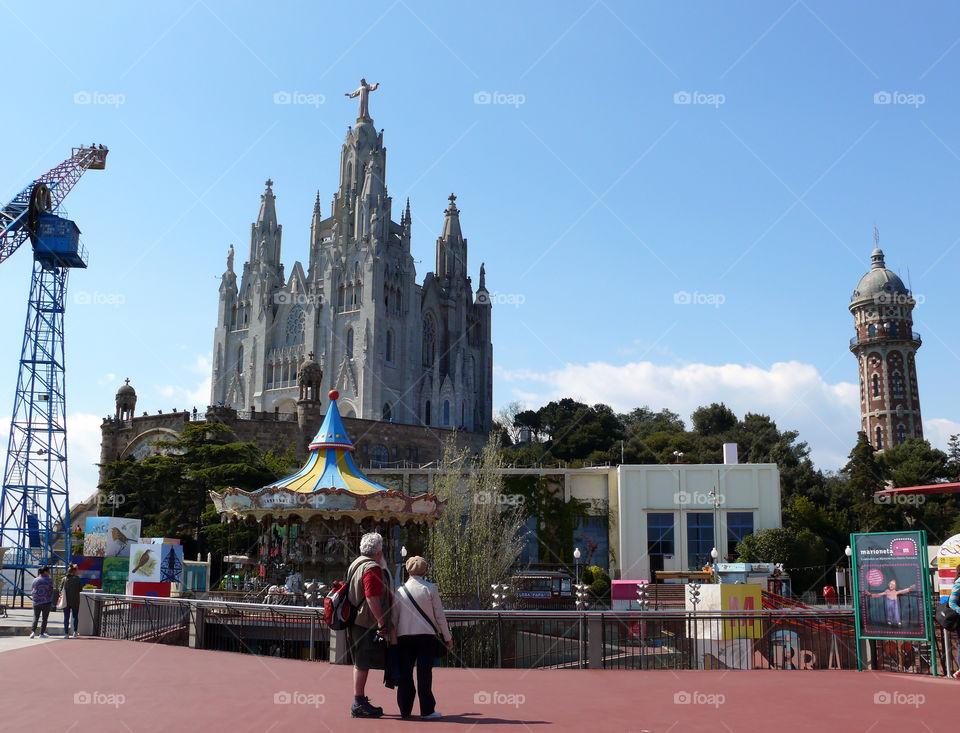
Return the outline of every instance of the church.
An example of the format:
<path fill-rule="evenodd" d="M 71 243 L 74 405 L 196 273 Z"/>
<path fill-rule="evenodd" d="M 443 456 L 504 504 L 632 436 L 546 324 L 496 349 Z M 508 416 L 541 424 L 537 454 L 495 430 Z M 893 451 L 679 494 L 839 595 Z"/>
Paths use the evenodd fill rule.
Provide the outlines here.
<path fill-rule="evenodd" d="M 282 226 L 278 220 L 274 182 L 267 179 L 256 221 L 252 224 L 248 257 L 237 273 L 231 244 L 219 290 L 219 307 L 213 347 L 211 405 L 243 411 L 291 415 L 297 412 L 298 375 L 306 362 L 321 376 L 320 393 L 337 389 L 342 416 L 485 433 L 492 425 L 492 361 L 491 304 L 482 263 L 476 290 L 468 273 L 467 240 L 463 235 L 456 195 L 450 194 L 437 239 L 435 267 L 419 285 L 411 250 L 412 220 L 409 199 L 397 223 L 385 184 L 386 154 L 382 130 L 378 133 L 369 114 L 369 94 L 378 87 L 362 80 L 359 90 L 347 96 L 360 97 L 359 116 L 346 135 L 340 155 L 339 183 L 327 218 L 323 217 L 319 192 L 312 213 L 306 266 L 297 260 L 286 275 L 281 258 Z"/>

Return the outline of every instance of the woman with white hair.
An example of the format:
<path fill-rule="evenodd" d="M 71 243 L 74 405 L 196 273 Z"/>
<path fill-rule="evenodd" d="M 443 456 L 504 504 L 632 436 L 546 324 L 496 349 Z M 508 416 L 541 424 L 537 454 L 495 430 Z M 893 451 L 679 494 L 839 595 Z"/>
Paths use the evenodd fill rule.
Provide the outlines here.
<path fill-rule="evenodd" d="M 406 560 L 406 568 L 410 578 L 397 590 L 393 608 L 393 617 L 400 653 L 400 676 L 397 688 L 398 707 L 403 718 L 411 717 L 415 697 L 419 696 L 421 719 L 435 719 L 443 717 L 435 708 L 436 703 L 432 690 L 432 667 L 440 651 L 439 645 L 444 644 L 449 650 L 453 645 L 452 639 L 436 585 L 424 580 L 428 565 L 423 557 L 415 556 Z M 413 672 L 415 666 L 417 671 L 417 687 L 414 687 Z"/>

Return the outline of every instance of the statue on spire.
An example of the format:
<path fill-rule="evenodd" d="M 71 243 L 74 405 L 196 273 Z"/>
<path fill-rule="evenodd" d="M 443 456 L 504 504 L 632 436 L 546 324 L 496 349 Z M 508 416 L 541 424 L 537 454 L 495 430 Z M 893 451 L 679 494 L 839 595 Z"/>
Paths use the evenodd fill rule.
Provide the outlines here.
<path fill-rule="evenodd" d="M 234 259 L 235 253 L 233 244 L 230 244 L 227 260 L 227 269 L 230 273 L 234 271 Z"/>
<path fill-rule="evenodd" d="M 349 98 L 355 98 L 359 96 L 359 102 L 358 121 L 372 121 L 369 112 L 369 93 L 375 90 L 379 87 L 379 82 L 372 85 L 368 85 L 365 78 L 361 78 L 359 87 L 355 91 L 344 94 Z"/>

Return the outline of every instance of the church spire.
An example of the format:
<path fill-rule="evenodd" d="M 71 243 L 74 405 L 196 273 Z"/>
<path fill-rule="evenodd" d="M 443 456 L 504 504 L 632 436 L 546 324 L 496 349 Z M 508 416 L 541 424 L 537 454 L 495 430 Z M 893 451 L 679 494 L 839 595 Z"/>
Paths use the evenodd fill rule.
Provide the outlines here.
<path fill-rule="evenodd" d="M 462 234 L 459 216 L 460 212 L 455 203 L 456 195 L 451 193 L 448 199 L 450 203 L 445 210 L 444 222 L 441 234 L 437 241 L 436 252 L 436 276 L 442 281 L 466 280 L 467 243 Z"/>
<path fill-rule="evenodd" d="M 445 216 L 441 239 L 448 241 L 462 239 L 462 235 L 459 217 L 459 211 L 455 205 L 456 195 L 452 192 L 448 198 L 450 202 L 448 207 L 445 211 Z"/>
<path fill-rule="evenodd" d="M 257 221 L 257 223 L 264 223 L 269 225 L 276 226 L 277 222 L 275 203 L 276 198 L 272 190 L 273 181 L 269 178 L 265 183 L 266 188 L 265 192 L 261 195 L 261 205 Z"/>

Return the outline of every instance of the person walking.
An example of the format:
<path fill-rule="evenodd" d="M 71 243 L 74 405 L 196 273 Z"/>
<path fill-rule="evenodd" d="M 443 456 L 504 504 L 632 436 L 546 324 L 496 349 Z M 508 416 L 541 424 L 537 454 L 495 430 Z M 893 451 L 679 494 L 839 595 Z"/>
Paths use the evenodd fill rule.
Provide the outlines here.
<path fill-rule="evenodd" d="M 956 569 L 955 578 L 948 601 L 949 607 L 955 612 L 960 613 L 960 564 Z M 960 630 L 958 630 L 958 669 L 952 674 L 952 678 L 960 680 Z"/>
<path fill-rule="evenodd" d="M 408 559 L 405 566 L 410 577 L 396 594 L 393 610 L 397 642 L 399 648 L 400 674 L 397 690 L 397 700 L 402 719 L 411 717 L 415 697 L 419 697 L 421 719 L 437 719 L 443 716 L 436 709 L 436 702 L 432 689 L 432 667 L 441 650 L 439 645 L 443 644 L 448 649 L 452 648 L 453 643 L 437 587 L 424 579 L 428 565 L 423 557 L 415 556 Z M 413 675 L 414 666 L 417 672 L 417 683 L 415 689 Z"/>
<path fill-rule="evenodd" d="M 46 632 L 49 615 L 53 601 L 53 583 L 50 577 L 50 567 L 44 565 L 38 569 L 38 575 L 34 580 L 31 587 L 31 597 L 33 602 L 34 618 L 30 638 L 36 638 L 38 622 L 42 618 L 40 628 L 40 638 L 49 638 Z"/>
<path fill-rule="evenodd" d="M 77 575 L 78 567 L 72 562 L 68 567 L 67 573 L 61 586 L 60 593 L 65 595 L 66 604 L 63 608 L 64 616 L 64 638 L 70 638 L 70 619 L 72 614 L 73 624 L 73 636 L 78 638 L 78 615 L 82 585 L 82 579 Z"/>
<path fill-rule="evenodd" d="M 348 600 L 357 610 L 355 622 L 345 630 L 354 668 L 354 702 L 351 709 L 351 718 L 380 718 L 383 714 L 383 708 L 372 705 L 365 693 L 365 687 L 370 669 L 384 669 L 387 643 L 393 638 L 391 618 L 391 593 L 392 581 L 383 556 L 381 535 L 371 531 L 361 537 L 359 549 L 360 554 L 347 569 Z"/>

